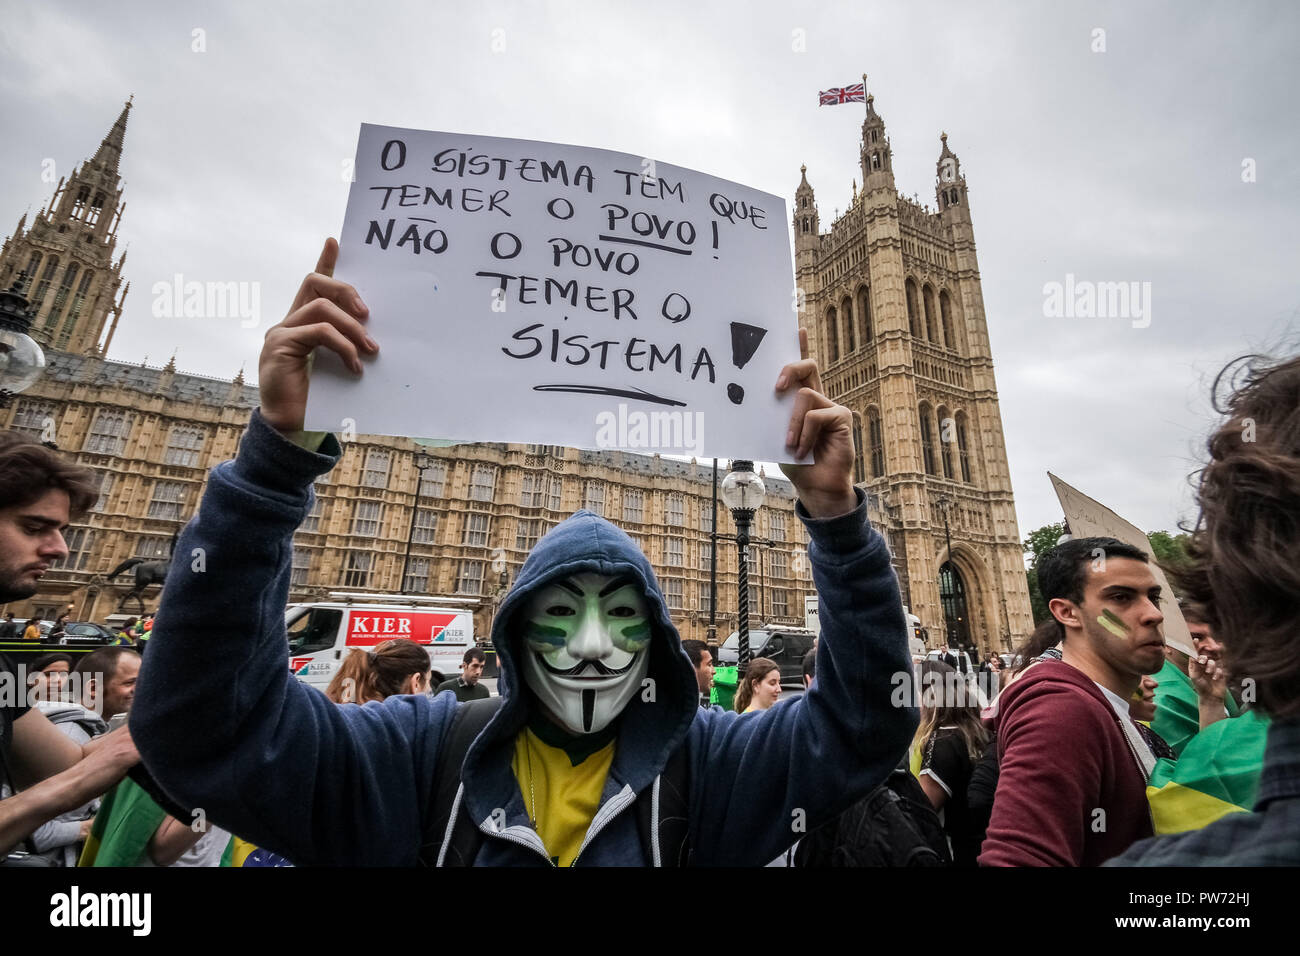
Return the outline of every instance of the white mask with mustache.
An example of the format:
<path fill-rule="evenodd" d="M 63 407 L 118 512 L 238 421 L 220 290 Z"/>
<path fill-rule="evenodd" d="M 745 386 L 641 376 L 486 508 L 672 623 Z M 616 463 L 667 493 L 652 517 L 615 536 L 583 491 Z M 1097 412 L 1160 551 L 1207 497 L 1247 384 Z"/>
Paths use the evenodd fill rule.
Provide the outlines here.
<path fill-rule="evenodd" d="M 525 637 L 521 649 L 523 679 L 554 719 L 573 734 L 588 734 L 600 731 L 619 715 L 641 684 L 648 669 L 652 626 L 644 594 L 634 580 L 590 572 L 577 574 L 543 587 L 530 597 L 521 613 Z"/>

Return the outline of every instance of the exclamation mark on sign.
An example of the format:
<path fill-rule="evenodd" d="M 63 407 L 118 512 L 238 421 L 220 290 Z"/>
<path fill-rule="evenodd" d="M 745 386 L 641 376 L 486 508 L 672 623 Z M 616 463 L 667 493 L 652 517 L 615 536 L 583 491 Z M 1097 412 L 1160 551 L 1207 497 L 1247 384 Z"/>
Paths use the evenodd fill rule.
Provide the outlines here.
<path fill-rule="evenodd" d="M 730 325 L 732 344 L 732 362 L 738 369 L 742 369 L 757 351 L 766 333 L 767 329 L 733 321 Z M 739 405 L 744 399 L 744 388 L 736 383 L 728 383 L 727 394 L 732 403 Z"/>
<path fill-rule="evenodd" d="M 718 225 L 716 220 L 711 221 L 712 231 L 712 249 L 717 250 L 719 245 L 718 234 Z M 719 258 L 715 253 L 712 258 L 717 259 Z"/>

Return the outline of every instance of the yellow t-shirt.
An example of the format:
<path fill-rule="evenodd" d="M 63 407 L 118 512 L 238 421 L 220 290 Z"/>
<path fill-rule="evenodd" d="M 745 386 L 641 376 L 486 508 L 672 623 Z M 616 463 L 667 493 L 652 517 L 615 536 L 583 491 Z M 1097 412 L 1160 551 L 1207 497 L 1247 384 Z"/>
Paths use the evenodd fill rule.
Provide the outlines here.
<path fill-rule="evenodd" d="M 548 745 L 526 727 L 516 738 L 512 767 L 530 819 L 536 819 L 536 828 L 553 862 L 558 866 L 569 867 L 577 856 L 599 803 L 613 758 L 615 741 L 611 739 L 604 747 L 592 753 L 574 767 L 564 749 Z"/>

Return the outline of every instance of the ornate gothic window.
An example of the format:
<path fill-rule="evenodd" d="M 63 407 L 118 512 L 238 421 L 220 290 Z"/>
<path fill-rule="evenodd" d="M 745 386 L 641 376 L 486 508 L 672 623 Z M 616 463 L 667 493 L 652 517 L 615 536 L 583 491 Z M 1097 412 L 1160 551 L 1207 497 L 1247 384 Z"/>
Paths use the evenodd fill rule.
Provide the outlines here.
<path fill-rule="evenodd" d="M 133 425 L 133 415 L 116 409 L 100 408 L 85 441 L 82 451 L 89 453 L 121 456 L 124 450 Z"/>
<path fill-rule="evenodd" d="M 864 457 L 864 449 L 860 415 L 854 413 L 853 418 L 854 464 L 854 482 L 861 482 L 866 480 Z"/>
<path fill-rule="evenodd" d="M 839 360 L 838 328 L 837 311 L 833 306 L 827 310 L 827 336 L 828 364 Z"/>
<path fill-rule="evenodd" d="M 857 313 L 861 320 L 861 337 L 864 347 L 870 345 L 873 337 L 872 323 L 870 305 L 870 287 L 863 287 L 858 293 Z"/>
<path fill-rule="evenodd" d="M 419 496 L 436 497 L 442 497 L 444 493 L 447 468 L 446 462 L 441 460 L 434 460 L 421 473 L 419 491 Z"/>
<path fill-rule="evenodd" d="M 940 343 L 937 312 L 935 304 L 935 295 L 933 287 L 928 284 L 923 288 L 923 297 L 926 328 L 926 336 L 931 342 Z"/>
<path fill-rule="evenodd" d="M 938 411 L 940 446 L 944 477 L 951 480 L 954 476 L 953 453 L 953 446 L 956 437 L 954 423 L 946 407 L 940 407 Z"/>
<path fill-rule="evenodd" d="M 873 479 L 885 476 L 884 452 L 883 447 L 883 430 L 879 411 L 873 406 L 868 411 L 868 422 L 872 475 Z"/>
<path fill-rule="evenodd" d="M 964 413 L 959 412 L 956 418 L 956 428 L 962 481 L 970 483 L 971 477 L 966 430 L 966 417 Z"/>
<path fill-rule="evenodd" d="M 585 490 L 584 508 L 603 517 L 605 501 L 605 486 L 598 481 L 591 480 L 586 483 Z"/>
<path fill-rule="evenodd" d="M 957 351 L 957 341 L 953 322 L 951 298 L 947 290 L 940 291 L 939 300 L 941 317 L 945 344 L 949 350 Z"/>
<path fill-rule="evenodd" d="M 75 261 L 68 265 L 56 294 L 54 302 L 46 321 L 49 328 L 53 329 L 63 309 L 65 303 L 78 274 L 79 266 Z"/>
<path fill-rule="evenodd" d="M 59 264 L 58 256 L 52 256 L 47 260 L 39 283 L 31 299 L 30 311 L 35 314 L 43 303 L 54 274 Z"/>
<path fill-rule="evenodd" d="M 936 475 L 933 444 L 933 431 L 931 423 L 931 410 L 927 403 L 922 403 L 919 407 L 921 439 L 925 473 L 932 475 Z"/>
<path fill-rule="evenodd" d="M 906 301 L 910 334 L 914 337 L 920 337 L 921 332 L 918 297 L 916 283 L 910 277 L 905 284 Z"/>
<path fill-rule="evenodd" d="M 188 467 L 192 468 L 198 466 L 201 451 L 206 439 L 206 431 L 201 427 L 186 425 L 176 425 L 171 429 L 164 455 L 164 464 L 171 466 Z"/>

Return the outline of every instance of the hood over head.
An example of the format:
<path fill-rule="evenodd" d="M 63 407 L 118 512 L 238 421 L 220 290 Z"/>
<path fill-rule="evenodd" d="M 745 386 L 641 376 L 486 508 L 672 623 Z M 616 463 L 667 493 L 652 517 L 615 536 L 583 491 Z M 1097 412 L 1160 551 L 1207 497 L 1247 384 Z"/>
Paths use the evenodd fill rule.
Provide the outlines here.
<path fill-rule="evenodd" d="M 531 596 L 552 583 L 585 572 L 614 576 L 629 576 L 643 592 L 652 629 L 647 676 L 618 719 L 618 743 L 613 771 L 636 789 L 648 783 L 661 770 L 671 752 L 680 745 L 698 709 L 698 690 L 694 671 L 681 644 L 650 562 L 630 536 L 612 523 L 584 509 L 559 524 L 536 544 L 499 609 L 490 634 L 502 668 L 497 687 L 503 699 L 501 710 L 494 717 L 466 758 L 465 777 L 469 778 L 487 750 L 507 739 L 512 740 L 538 705 L 523 679 L 522 654 L 532 653 L 525 644 L 523 614 Z"/>

